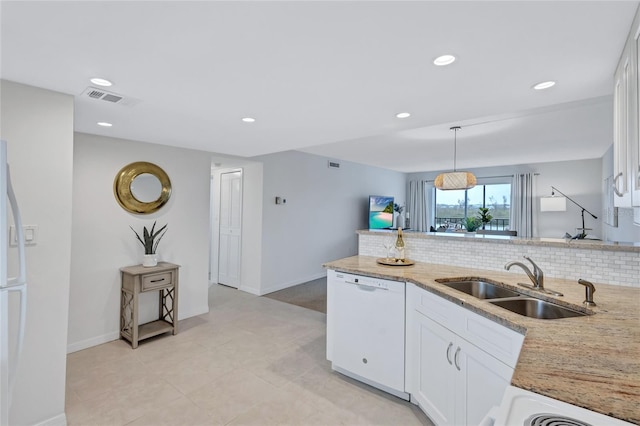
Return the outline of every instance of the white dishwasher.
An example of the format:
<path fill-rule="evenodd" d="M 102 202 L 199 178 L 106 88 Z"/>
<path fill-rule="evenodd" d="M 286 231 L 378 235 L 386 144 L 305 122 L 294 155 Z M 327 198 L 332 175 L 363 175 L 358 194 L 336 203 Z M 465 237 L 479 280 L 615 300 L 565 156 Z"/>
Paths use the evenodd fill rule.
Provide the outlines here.
<path fill-rule="evenodd" d="M 331 363 L 334 370 L 399 397 L 408 400 L 409 396 L 405 391 L 404 381 L 405 367 L 405 282 L 400 282 L 327 270 L 327 358 Z"/>

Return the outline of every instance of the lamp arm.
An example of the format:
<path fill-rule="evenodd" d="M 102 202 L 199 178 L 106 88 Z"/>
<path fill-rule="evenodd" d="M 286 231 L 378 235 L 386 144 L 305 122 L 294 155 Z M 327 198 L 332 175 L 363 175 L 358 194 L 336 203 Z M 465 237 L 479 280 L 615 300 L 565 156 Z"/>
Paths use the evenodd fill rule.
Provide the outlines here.
<path fill-rule="evenodd" d="M 551 187 L 551 188 L 559 193 L 569 200 L 581 209 L 583 213 L 586 212 L 590 214 L 594 219 L 597 219 L 597 216 L 592 213 L 575 201 L 561 191 L 556 188 L 552 186 Z"/>

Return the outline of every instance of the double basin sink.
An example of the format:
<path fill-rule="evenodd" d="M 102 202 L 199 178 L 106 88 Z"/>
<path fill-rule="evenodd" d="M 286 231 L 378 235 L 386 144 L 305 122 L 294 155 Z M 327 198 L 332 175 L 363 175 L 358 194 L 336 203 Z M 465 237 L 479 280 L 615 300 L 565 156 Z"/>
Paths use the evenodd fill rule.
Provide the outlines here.
<path fill-rule="evenodd" d="M 513 312 L 527 317 L 539 319 L 554 319 L 585 316 L 589 314 L 575 310 L 543 300 L 531 297 L 510 289 L 479 279 L 458 280 L 452 279 L 437 279 L 434 281 L 477 298 L 480 299 L 487 299 L 488 302 Z"/>

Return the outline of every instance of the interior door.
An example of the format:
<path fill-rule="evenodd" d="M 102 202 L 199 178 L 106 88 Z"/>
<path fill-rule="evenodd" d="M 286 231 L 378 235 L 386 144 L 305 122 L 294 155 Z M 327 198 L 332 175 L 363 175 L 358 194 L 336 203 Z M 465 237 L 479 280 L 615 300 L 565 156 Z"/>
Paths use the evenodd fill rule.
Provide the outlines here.
<path fill-rule="evenodd" d="M 220 208 L 218 265 L 219 269 L 218 278 L 219 283 L 233 287 L 238 288 L 240 281 L 241 257 L 241 241 L 242 197 L 242 171 L 235 171 L 221 174 L 220 183 Z"/>

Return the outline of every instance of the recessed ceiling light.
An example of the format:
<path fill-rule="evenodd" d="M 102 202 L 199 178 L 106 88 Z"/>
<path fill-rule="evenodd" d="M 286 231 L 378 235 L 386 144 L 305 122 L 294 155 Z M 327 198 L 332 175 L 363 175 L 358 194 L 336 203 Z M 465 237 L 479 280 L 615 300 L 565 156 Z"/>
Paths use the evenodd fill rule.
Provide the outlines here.
<path fill-rule="evenodd" d="M 112 86 L 113 83 L 111 81 L 101 78 L 91 78 L 90 81 L 92 83 L 99 86 L 107 87 Z"/>
<path fill-rule="evenodd" d="M 97 125 L 104 127 L 112 127 L 112 123 L 106 122 L 98 122 Z"/>
<path fill-rule="evenodd" d="M 549 88 L 555 85 L 557 83 L 554 81 L 544 81 L 546 82 L 541 82 L 533 86 L 533 89 L 536 90 L 541 90 Z"/>
<path fill-rule="evenodd" d="M 451 55 L 443 55 L 436 58 L 433 63 L 438 66 L 442 66 L 451 64 L 452 63 L 456 60 L 455 56 Z"/>
<path fill-rule="evenodd" d="M 407 112 L 403 112 L 396 114 L 396 117 L 399 118 L 407 118 L 411 116 L 411 114 Z"/>
<path fill-rule="evenodd" d="M 252 123 L 256 121 L 255 118 L 249 117 L 246 117 L 242 118 L 242 121 L 246 123 Z"/>

